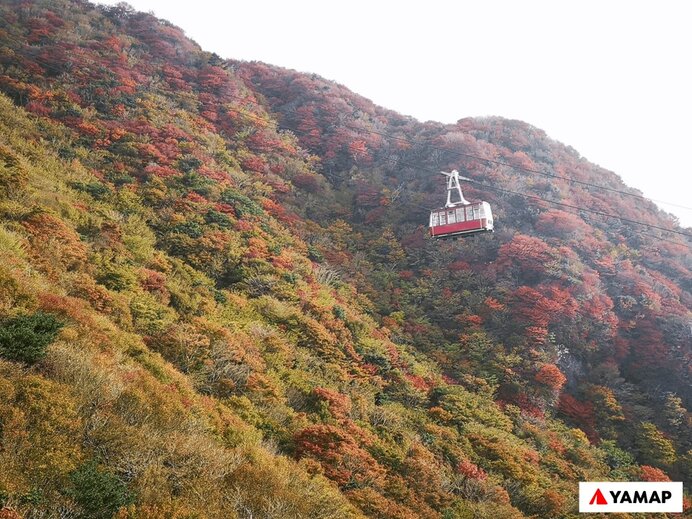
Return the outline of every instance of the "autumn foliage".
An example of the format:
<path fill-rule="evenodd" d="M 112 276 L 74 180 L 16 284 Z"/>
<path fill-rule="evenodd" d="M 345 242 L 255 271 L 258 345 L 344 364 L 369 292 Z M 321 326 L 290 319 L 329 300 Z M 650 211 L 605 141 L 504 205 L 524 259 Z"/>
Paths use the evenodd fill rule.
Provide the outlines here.
<path fill-rule="evenodd" d="M 679 480 L 691 477 L 689 368 L 690 276 L 686 238 L 644 233 L 616 219 L 601 219 L 551 202 L 589 208 L 679 231 L 676 222 L 647 201 L 585 187 L 566 178 L 628 190 L 621 180 L 525 123 L 493 117 L 460 119 L 456 124 L 423 123 L 385 109 L 321 77 L 258 63 L 231 61 L 201 49 L 177 27 L 125 5 L 97 6 L 74 0 L 13 0 L 0 4 L 0 508 L 0 517 L 306 517 L 325 518 L 570 517 L 576 513 L 575 485 L 582 480 Z M 452 168 L 501 192 L 472 183 L 465 194 L 493 204 L 496 233 L 443 244 L 426 238 L 427 208 L 442 205 L 444 188 L 430 171 Z M 517 168 L 551 171 L 563 178 L 547 179 Z"/>

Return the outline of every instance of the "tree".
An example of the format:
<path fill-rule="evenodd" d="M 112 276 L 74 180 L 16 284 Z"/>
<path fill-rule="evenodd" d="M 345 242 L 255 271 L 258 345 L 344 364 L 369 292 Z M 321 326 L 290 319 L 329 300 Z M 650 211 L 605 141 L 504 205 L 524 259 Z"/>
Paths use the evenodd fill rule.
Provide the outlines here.
<path fill-rule="evenodd" d="M 553 364 L 545 364 L 540 367 L 534 378 L 538 382 L 546 386 L 553 391 L 559 391 L 566 381 L 565 375 L 561 372 L 559 368 Z"/>
<path fill-rule="evenodd" d="M 553 209 L 540 214 L 536 223 L 536 229 L 550 236 L 569 237 L 579 235 L 588 232 L 589 228 L 587 224 L 577 215 L 556 209 Z"/>
<path fill-rule="evenodd" d="M 639 427 L 636 435 L 635 442 L 639 458 L 642 462 L 652 465 L 672 465 L 676 460 L 676 451 L 671 441 L 651 422 L 643 422 Z"/>
<path fill-rule="evenodd" d="M 497 264 L 503 270 L 508 269 L 514 272 L 522 279 L 528 282 L 532 282 L 538 280 L 540 275 L 545 272 L 547 265 L 553 258 L 553 253 L 549 245 L 539 238 L 520 234 L 516 234 L 512 241 L 502 245 L 499 250 Z"/>
<path fill-rule="evenodd" d="M 40 311 L 30 315 L 21 315 L 7 320 L 0 324 L 0 355 L 12 360 L 33 364 L 44 357 L 47 346 L 55 340 L 58 332 L 64 324 L 51 314 Z"/>

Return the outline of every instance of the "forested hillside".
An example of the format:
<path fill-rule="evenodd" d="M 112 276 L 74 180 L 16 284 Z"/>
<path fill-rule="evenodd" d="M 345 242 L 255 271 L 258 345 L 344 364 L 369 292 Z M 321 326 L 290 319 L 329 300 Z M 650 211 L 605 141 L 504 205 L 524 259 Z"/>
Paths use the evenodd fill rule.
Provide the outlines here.
<path fill-rule="evenodd" d="M 497 118 L 460 120 L 456 125 L 423 122 L 386 110 L 323 78 L 258 63 L 230 61 L 199 48 L 176 27 L 126 6 L 100 7 L 77 0 L 0 0 L 0 518 L 470 518 L 575 517 L 579 480 L 692 480 L 691 290 L 690 233 L 615 176 L 525 123 Z M 427 238 L 428 211 L 442 204 L 445 194 L 440 171 L 455 168 L 472 179 L 464 194 L 493 204 L 496 232 L 449 243 Z"/>

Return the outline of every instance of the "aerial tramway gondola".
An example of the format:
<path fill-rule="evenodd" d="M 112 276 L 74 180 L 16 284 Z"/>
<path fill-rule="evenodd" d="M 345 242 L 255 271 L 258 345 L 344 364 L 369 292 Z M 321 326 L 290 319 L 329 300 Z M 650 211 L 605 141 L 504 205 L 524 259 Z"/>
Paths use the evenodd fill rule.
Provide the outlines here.
<path fill-rule="evenodd" d="M 456 169 L 450 173 L 442 172 L 447 178 L 447 204 L 442 208 L 433 210 L 430 215 L 430 233 L 433 238 L 440 239 L 447 239 L 474 234 L 493 231 L 493 218 L 490 205 L 483 201 L 470 203 L 463 196 L 459 181 L 466 178 L 460 177 Z M 459 200 L 452 202 L 453 191 L 458 195 Z"/>

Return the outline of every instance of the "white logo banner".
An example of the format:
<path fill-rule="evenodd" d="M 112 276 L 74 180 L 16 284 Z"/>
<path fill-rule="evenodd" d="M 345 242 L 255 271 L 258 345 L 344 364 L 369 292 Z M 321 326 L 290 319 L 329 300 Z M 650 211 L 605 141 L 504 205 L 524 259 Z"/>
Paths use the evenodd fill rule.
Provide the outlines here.
<path fill-rule="evenodd" d="M 681 513 L 683 509 L 683 482 L 579 482 L 579 512 L 595 513 L 626 512 L 636 513 L 641 512 L 662 512 Z"/>

